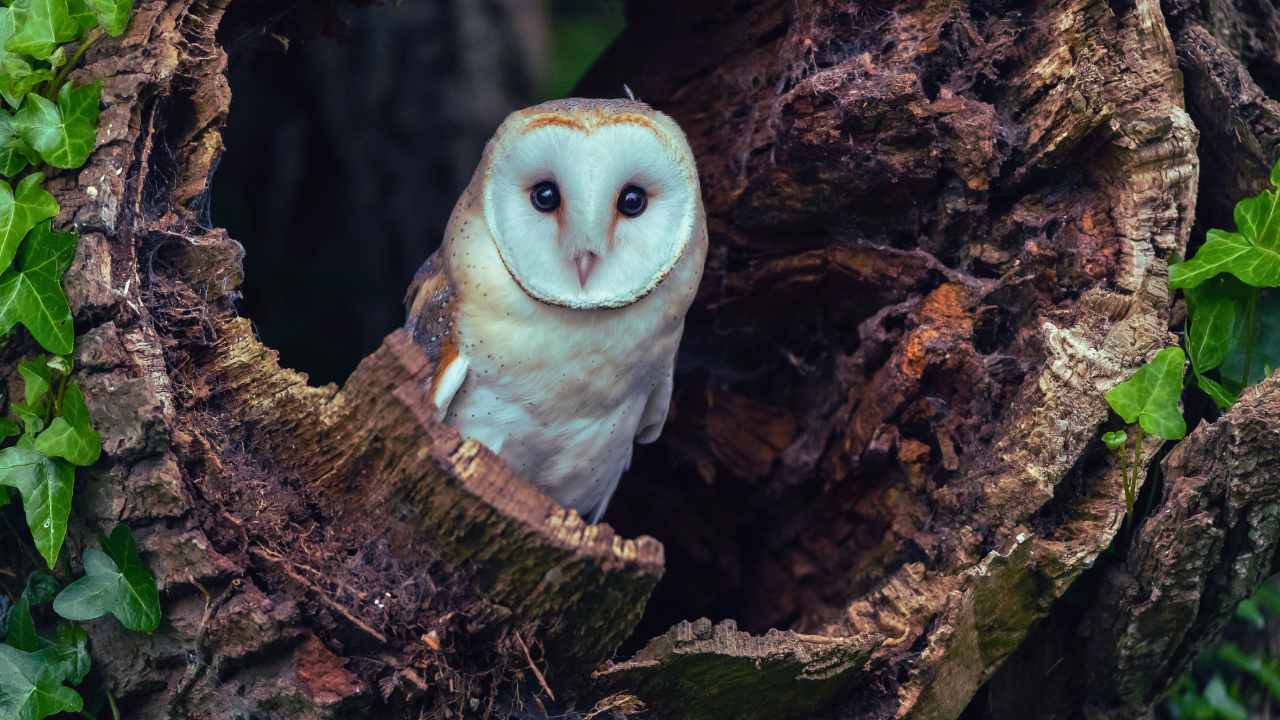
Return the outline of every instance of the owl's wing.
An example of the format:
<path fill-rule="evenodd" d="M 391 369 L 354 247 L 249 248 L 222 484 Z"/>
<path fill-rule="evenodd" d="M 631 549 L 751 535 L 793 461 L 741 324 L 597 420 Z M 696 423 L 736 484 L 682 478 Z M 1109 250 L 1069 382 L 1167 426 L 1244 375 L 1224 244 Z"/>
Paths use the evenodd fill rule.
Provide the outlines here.
<path fill-rule="evenodd" d="M 669 410 L 673 389 L 674 357 L 673 361 L 669 363 L 661 380 L 650 393 L 643 411 L 636 438 L 636 443 L 647 444 L 654 442 L 660 435 L 664 426 Z"/>
<path fill-rule="evenodd" d="M 459 353 L 456 331 L 456 293 L 443 256 L 445 249 L 441 248 L 431 255 L 417 272 L 406 293 L 405 302 L 407 309 L 405 328 L 426 351 L 436 367 L 429 392 L 437 408 L 437 420 L 443 420 L 453 399 L 465 381 L 469 364 L 468 360 Z"/>

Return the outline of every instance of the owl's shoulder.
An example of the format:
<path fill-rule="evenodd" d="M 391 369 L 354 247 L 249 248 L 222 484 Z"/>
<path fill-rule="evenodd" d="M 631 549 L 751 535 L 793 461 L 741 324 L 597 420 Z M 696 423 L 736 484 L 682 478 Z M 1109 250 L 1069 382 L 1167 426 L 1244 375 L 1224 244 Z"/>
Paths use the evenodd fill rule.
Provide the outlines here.
<path fill-rule="evenodd" d="M 456 320 L 457 300 L 456 289 L 449 272 L 442 248 L 429 256 L 416 273 L 406 293 L 405 300 L 407 315 L 405 326 L 416 342 L 426 350 L 429 357 L 442 369 L 457 356 Z"/>

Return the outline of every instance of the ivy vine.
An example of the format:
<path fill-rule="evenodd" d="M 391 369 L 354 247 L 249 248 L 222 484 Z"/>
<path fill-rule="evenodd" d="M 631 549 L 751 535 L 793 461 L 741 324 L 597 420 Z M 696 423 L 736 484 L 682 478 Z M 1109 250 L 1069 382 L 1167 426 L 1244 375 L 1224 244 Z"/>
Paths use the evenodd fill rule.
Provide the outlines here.
<path fill-rule="evenodd" d="M 0 157 L 0 327 L 0 336 L 8 336 L 20 324 L 48 354 L 23 359 L 17 368 L 23 382 L 23 398 L 9 402 L 9 416 L 0 419 L 0 508 L 19 501 L 34 544 L 33 562 L 49 568 L 31 573 L 20 596 L 0 599 L 0 720 L 39 720 L 65 711 L 92 718 L 75 686 L 82 684 L 91 667 L 88 636 L 77 623 L 110 615 L 131 631 L 153 632 L 161 620 L 157 586 L 127 527 L 120 525 L 81 556 L 84 575 L 72 581 L 61 552 L 66 537 L 77 468 L 93 465 L 101 455 L 102 441 L 92 424 L 84 395 L 71 377 L 75 327 L 61 280 L 73 261 L 79 235 L 53 229 L 60 205 L 43 186 L 47 169 L 76 169 L 84 164 L 95 145 L 100 109 L 101 82 L 74 85 L 68 78 L 87 50 L 103 36 L 120 36 L 128 25 L 133 0 L 0 0 Z M 113 717 L 120 717 L 109 693 L 104 697 Z"/>
<path fill-rule="evenodd" d="M 1168 441 L 1184 438 L 1187 428 L 1180 407 L 1188 355 L 1196 385 L 1221 411 L 1231 408 L 1246 387 L 1261 381 L 1280 365 L 1280 290 L 1280 230 L 1280 161 L 1276 162 L 1269 175 L 1272 188 L 1239 201 L 1234 209 L 1235 230 L 1210 229 L 1202 246 L 1186 261 L 1169 265 L 1169 287 L 1183 292 L 1188 312 L 1184 338 L 1186 353 L 1179 347 L 1165 348 L 1127 380 L 1114 387 L 1105 397 L 1113 410 L 1130 426 L 1137 424 L 1131 456 L 1124 456 L 1124 488 L 1127 510 L 1131 517 L 1140 469 L 1146 463 L 1140 452 L 1145 433 Z M 1103 432 L 1102 440 L 1109 449 L 1123 453 L 1130 438 L 1125 430 Z"/>

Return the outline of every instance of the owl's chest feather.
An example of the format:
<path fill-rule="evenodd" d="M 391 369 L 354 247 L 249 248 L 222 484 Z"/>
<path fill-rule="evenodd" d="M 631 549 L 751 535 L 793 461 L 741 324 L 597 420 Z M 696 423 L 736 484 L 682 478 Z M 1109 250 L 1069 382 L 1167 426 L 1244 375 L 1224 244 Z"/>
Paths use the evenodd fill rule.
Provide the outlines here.
<path fill-rule="evenodd" d="M 648 398 L 669 370 L 679 340 L 680 322 L 637 308 L 631 312 L 599 313 L 574 317 L 560 310 L 527 314 L 479 314 L 463 318 L 459 326 L 461 352 L 471 360 L 468 377 L 449 411 L 448 421 L 469 437 L 474 437 L 501 454 L 516 470 L 570 505 L 584 511 L 609 493 L 629 463 L 637 428 Z"/>

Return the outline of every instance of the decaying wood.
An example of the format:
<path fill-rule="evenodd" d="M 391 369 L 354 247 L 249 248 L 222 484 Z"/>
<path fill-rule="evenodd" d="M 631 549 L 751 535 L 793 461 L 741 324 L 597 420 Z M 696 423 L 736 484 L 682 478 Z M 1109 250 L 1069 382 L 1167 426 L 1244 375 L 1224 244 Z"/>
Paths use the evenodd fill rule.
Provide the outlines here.
<path fill-rule="evenodd" d="M 133 526 L 162 587 L 167 623 L 155 636 L 129 635 L 107 620 L 90 626 L 97 670 L 132 718 L 480 716 L 526 697 L 609 701 L 665 718 L 1029 717 L 1027 689 L 1062 716 L 1129 717 L 1155 701 L 1233 605 L 1275 564 L 1279 388 L 1274 380 L 1168 453 L 1147 520 L 1123 533 L 1122 466 L 1096 439 L 1109 414 L 1102 393 L 1171 342 L 1167 263 L 1261 177 L 1280 137 L 1269 86 L 1253 77 L 1274 37 L 1236 32 L 1247 14 L 1228 3 L 1079 0 L 1015 3 L 670 0 L 630 4 L 628 29 L 586 80 L 585 92 L 616 96 L 623 83 L 682 123 L 698 156 L 714 250 L 688 325 L 673 410 L 662 442 L 638 452 L 606 526 L 587 526 L 511 473 L 492 453 L 432 420 L 427 356 L 402 333 L 392 333 L 339 390 L 282 367 L 233 307 L 244 251 L 226 232 L 201 228 L 197 211 L 218 154 L 230 96 L 218 29 L 230 0 L 150 0 L 122 39 L 96 45 L 82 74 L 105 79 L 99 148 L 84 171 L 54 178 L 66 222 L 86 235 L 68 281 L 81 338 L 75 362 L 107 451 L 82 488 L 68 551 L 76 558 L 94 529 L 122 520 Z M 610 658 L 636 627 L 650 641 L 631 657 Z M 1229 179 L 1200 184 L 1202 158 Z"/>
<path fill-rule="evenodd" d="M 1095 440 L 1108 412 L 1101 393 L 1173 337 L 1166 332 L 1165 263 L 1187 243 L 1196 206 L 1197 133 L 1184 110 L 1172 41 L 1156 3 L 1055 2 L 990 14 L 955 4 L 903 3 L 880 7 L 816 2 L 764 4 L 742 12 L 704 3 L 680 3 L 634 14 L 630 28 L 591 81 L 599 89 L 622 80 L 684 121 L 700 161 L 721 253 L 709 270 L 702 316 L 691 321 L 691 333 L 715 331 L 721 344 L 748 343 L 769 360 L 751 371 L 766 383 L 737 380 L 719 356 L 700 357 L 708 393 L 745 393 L 799 426 L 767 472 L 746 476 L 716 449 L 737 442 L 715 415 L 734 403 L 711 403 L 670 442 L 679 483 L 714 475 L 716 487 L 751 495 L 741 521 L 768 535 L 763 554 L 741 571 L 750 625 L 784 623 L 829 637 L 859 638 L 874 649 L 845 705 L 850 717 L 955 717 L 1056 600 L 1106 549 L 1121 526 L 1120 475 Z M 648 62 L 656 54 L 662 68 L 702 62 L 716 72 L 654 72 Z M 798 485 L 813 499 L 775 506 Z M 845 395 L 834 407 L 816 388 Z M 740 661 L 725 649 L 725 668 Z M 652 706 L 663 697 L 637 693 Z"/>
<path fill-rule="evenodd" d="M 1280 488 L 1275 481 L 1280 454 L 1280 376 L 1275 376 L 1248 392 L 1232 410 L 1214 423 L 1201 425 L 1164 458 L 1155 508 L 1123 555 L 1101 563 L 1092 580 L 1073 590 L 1069 604 L 1036 631 L 991 685 L 979 704 L 980 717 L 1013 719 L 1036 714 L 1063 716 L 1078 711 L 1091 718 L 1136 718 L 1163 695 L 1200 649 L 1216 637 L 1241 600 L 1249 596 L 1262 580 L 1277 570 L 1280 546 Z"/>
<path fill-rule="evenodd" d="M 606 525 L 589 525 L 513 474 L 487 448 L 436 422 L 428 388 L 434 371 L 425 351 L 403 331 L 397 331 L 353 373 L 341 393 L 309 387 L 303 376 L 280 369 L 272 353 L 254 339 L 246 321 L 235 320 L 220 328 L 210 378 L 225 428 L 233 432 L 244 422 L 255 455 L 275 463 L 274 472 L 294 472 L 328 510 L 325 523 L 360 526 L 370 538 L 389 533 L 393 557 L 431 551 L 460 571 L 451 581 L 468 582 L 513 625 L 543 627 L 542 638 L 559 679 L 582 677 L 611 655 L 637 621 L 663 567 L 662 546 L 652 538 L 622 539 Z"/>

